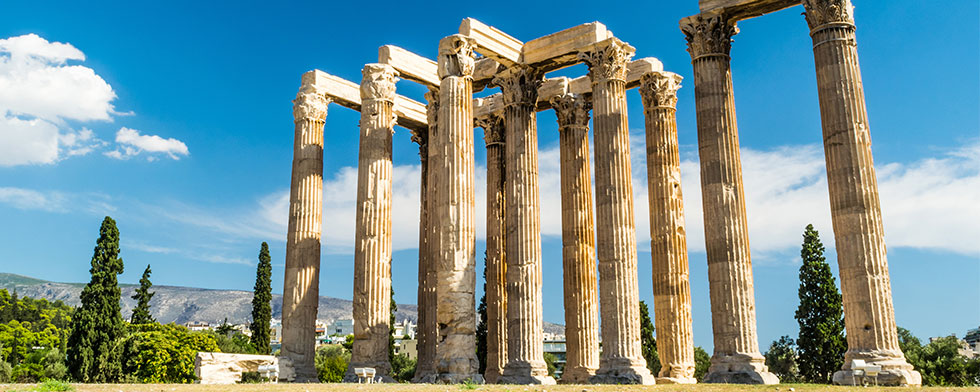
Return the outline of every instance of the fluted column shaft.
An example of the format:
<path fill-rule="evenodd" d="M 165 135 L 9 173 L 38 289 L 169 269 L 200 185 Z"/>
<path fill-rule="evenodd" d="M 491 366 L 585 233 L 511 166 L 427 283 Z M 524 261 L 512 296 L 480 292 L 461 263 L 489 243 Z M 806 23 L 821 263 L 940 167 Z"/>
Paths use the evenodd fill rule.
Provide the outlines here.
<path fill-rule="evenodd" d="M 554 384 L 555 380 L 548 375 L 543 356 L 543 316 L 541 278 L 540 201 L 538 185 L 538 172 L 536 115 L 534 105 L 537 99 L 537 90 L 542 80 L 542 75 L 527 67 L 516 66 L 502 72 L 494 78 L 494 84 L 500 86 L 504 101 L 505 147 L 507 164 L 505 170 L 505 219 L 507 231 L 506 239 L 507 335 L 507 363 L 499 382 L 511 384 Z"/>
<path fill-rule="evenodd" d="M 291 382 L 315 382 L 318 376 L 314 366 L 315 348 L 315 325 L 318 302 L 318 287 L 322 209 L 323 129 L 329 101 L 304 75 L 304 83 L 294 101 L 295 134 L 290 195 L 290 203 L 285 262 L 283 306 L 282 310 L 283 332 L 281 354 L 281 380 Z"/>
<path fill-rule="evenodd" d="M 389 65 L 369 64 L 364 67 L 360 89 L 362 104 L 361 108 L 355 240 L 353 302 L 354 339 L 351 360 L 344 381 L 357 382 L 357 375 L 353 373 L 355 367 L 372 367 L 376 369 L 376 378 L 393 382 L 389 374 L 391 369 L 388 354 L 390 326 L 391 267 L 392 245 L 391 231 L 392 163 L 392 135 L 396 117 L 393 110 L 397 72 Z"/>
<path fill-rule="evenodd" d="M 595 383 L 624 383 L 653 384 L 655 380 L 647 368 L 642 354 L 639 331 L 639 310 L 636 244 L 626 96 L 625 92 L 627 63 L 636 50 L 614 37 L 596 44 L 591 50 L 580 55 L 589 67 L 592 89 L 594 126 L 597 235 L 597 245 L 601 315 L 602 349 L 599 368 L 591 380 Z"/>
<path fill-rule="evenodd" d="M 729 56 L 731 37 L 737 33 L 737 28 L 722 16 L 697 16 L 692 22 L 682 25 L 693 61 L 705 236 L 714 339 L 714 353 L 711 367 L 703 382 L 766 383 L 778 383 L 778 379 L 768 371 L 758 347 L 753 283 L 739 147 Z"/>
<path fill-rule="evenodd" d="M 884 371 L 879 378 L 885 385 L 920 385 L 921 377 L 906 360 L 899 346 L 891 289 L 875 170 L 873 163 L 869 125 L 856 46 L 855 28 L 850 0 L 807 0 L 803 2 L 812 37 L 825 151 L 826 166 L 833 226 L 840 273 L 848 346 L 842 371 L 834 375 L 834 383 L 851 383 L 850 365 L 855 358 L 883 366 Z"/>
<path fill-rule="evenodd" d="M 431 245 L 437 273 L 437 314 L 439 337 L 437 345 L 436 365 L 438 374 L 436 381 L 457 383 L 467 379 L 482 382 L 482 375 L 478 374 L 479 366 L 475 354 L 475 176 L 472 98 L 473 44 L 469 38 L 461 35 L 445 37 L 439 44 L 438 70 L 440 75 L 438 126 L 435 134 L 430 136 L 430 172 L 436 172 L 436 181 L 429 181 L 436 188 L 430 218 L 438 223 Z"/>
<path fill-rule="evenodd" d="M 658 383 L 695 383 L 694 372 L 695 368 L 689 273 L 676 118 L 677 90 L 680 86 L 681 76 L 668 72 L 654 72 L 642 76 L 640 90 L 645 112 L 647 164 L 654 302 L 657 349 L 662 368 L 658 375 Z"/>
<path fill-rule="evenodd" d="M 429 135 L 434 133 L 437 126 L 438 104 L 438 91 L 430 91 L 425 94 L 427 102 L 428 129 L 415 131 L 412 139 L 418 143 L 421 167 L 420 215 L 419 241 L 418 316 L 416 337 L 418 354 L 416 369 L 412 382 L 420 382 L 436 373 L 435 363 L 438 328 L 436 317 L 436 273 L 432 248 L 430 238 L 436 226 L 429 216 L 432 205 L 432 195 L 435 191 L 435 186 L 430 187 L 429 159 Z"/>
<path fill-rule="evenodd" d="M 486 383 L 496 383 L 502 374 L 507 361 L 507 317 L 506 267 L 505 184 L 506 159 L 505 154 L 505 130 L 503 118 L 500 114 L 495 113 L 483 118 L 476 119 L 476 124 L 484 129 L 486 148 L 487 172 L 487 203 L 486 274 L 485 278 L 487 325 L 486 337 L 487 343 L 486 369 L 484 375 Z"/>
<path fill-rule="evenodd" d="M 567 94 L 551 100 L 559 122 L 560 164 L 561 168 L 562 246 L 566 347 L 566 363 L 562 374 L 561 383 L 587 384 L 591 378 L 599 367 L 598 304 L 594 221 L 593 217 L 592 186 L 589 158 L 588 127 L 591 104 L 584 96 Z"/>

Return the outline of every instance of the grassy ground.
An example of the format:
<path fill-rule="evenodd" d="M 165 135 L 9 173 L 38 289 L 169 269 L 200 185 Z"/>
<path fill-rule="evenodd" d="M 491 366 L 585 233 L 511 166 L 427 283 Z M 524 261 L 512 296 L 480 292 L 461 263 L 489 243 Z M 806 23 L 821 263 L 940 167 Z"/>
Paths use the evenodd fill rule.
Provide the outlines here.
<path fill-rule="evenodd" d="M 245 385 L 143 384 L 110 384 L 106 385 L 74 384 L 74 390 L 80 392 L 173 392 L 196 391 L 218 392 L 231 391 L 239 392 L 292 391 L 328 392 L 381 391 L 420 392 L 424 391 L 455 392 L 473 391 L 496 392 L 618 392 L 653 391 L 657 392 L 678 391 L 730 392 L 747 391 L 757 392 L 768 391 L 796 392 L 819 391 L 845 391 L 856 390 L 852 387 L 799 384 L 789 384 L 766 386 L 721 385 L 717 384 L 636 386 L 592 385 L 530 386 L 502 385 L 425 385 L 403 384 L 376 384 L 371 386 L 355 384 L 249 384 Z M 0 385 L 0 391 L 51 391 L 34 385 L 18 385 Z M 914 391 L 980 391 L 980 388 L 923 387 Z M 859 390 L 867 392 L 887 392 L 906 391 L 906 388 L 884 387 L 868 387 Z"/>

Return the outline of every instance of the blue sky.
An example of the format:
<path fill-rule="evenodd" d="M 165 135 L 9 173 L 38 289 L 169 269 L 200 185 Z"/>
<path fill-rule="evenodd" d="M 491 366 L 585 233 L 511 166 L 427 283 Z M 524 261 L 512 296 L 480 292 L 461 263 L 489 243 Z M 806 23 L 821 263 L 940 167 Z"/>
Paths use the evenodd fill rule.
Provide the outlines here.
<path fill-rule="evenodd" d="M 268 241 L 274 254 L 273 289 L 281 293 L 293 129 L 291 107 L 303 71 L 316 68 L 357 82 L 364 63 L 375 62 L 379 45 L 396 44 L 432 59 L 440 38 L 455 33 L 463 17 L 474 17 L 525 41 L 596 19 L 637 48 L 637 57 L 656 57 L 686 80 L 679 94 L 678 112 L 696 343 L 711 348 L 711 329 L 699 186 L 691 65 L 677 20 L 697 12 L 696 1 L 639 3 L 549 2 L 496 3 L 492 8 L 468 1 L 444 7 L 422 2 L 329 2 L 284 4 L 195 2 L 82 4 L 77 2 L 6 2 L 0 13 L 0 245 L 4 250 L 0 270 L 57 281 L 84 282 L 101 217 L 111 214 L 120 226 L 126 271 L 120 280 L 134 284 L 146 263 L 152 264 L 155 284 L 251 289 L 259 243 Z M 964 332 L 980 325 L 980 68 L 980 6 L 973 0 L 946 1 L 942 7 L 923 1 L 881 2 L 856 0 L 858 42 L 880 189 L 897 322 L 922 337 Z M 801 233 L 808 222 L 820 231 L 836 274 L 811 44 L 800 6 L 741 23 L 731 54 L 743 163 L 761 349 L 783 334 L 796 335 L 795 310 Z M 332 105 L 326 122 L 324 233 L 321 294 L 351 298 L 354 197 L 358 113 Z M 394 286 L 399 303 L 415 303 L 417 271 L 418 153 L 404 128 L 395 130 Z M 557 129 L 553 113 L 539 113 L 545 320 L 562 324 Z M 637 92 L 629 92 L 641 298 L 652 304 L 642 109 Z M 399 93 L 421 100 L 422 88 L 407 81 L 399 82 Z M 483 147 L 477 146 L 478 180 L 485 174 Z M 573 77 L 585 73 L 583 65 L 560 72 Z M 478 229 L 478 254 L 483 255 L 483 224 Z M 481 186 L 477 209 L 482 220 L 484 204 Z"/>

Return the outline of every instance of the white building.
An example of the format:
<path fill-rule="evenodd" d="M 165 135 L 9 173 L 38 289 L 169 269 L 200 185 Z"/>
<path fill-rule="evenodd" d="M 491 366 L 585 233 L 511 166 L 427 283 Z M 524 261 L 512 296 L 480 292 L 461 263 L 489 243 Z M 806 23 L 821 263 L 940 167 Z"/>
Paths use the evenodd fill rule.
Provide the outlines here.
<path fill-rule="evenodd" d="M 353 324 L 353 319 L 346 319 L 344 320 L 336 320 L 327 327 L 326 335 L 336 335 L 345 336 L 354 333 Z"/>

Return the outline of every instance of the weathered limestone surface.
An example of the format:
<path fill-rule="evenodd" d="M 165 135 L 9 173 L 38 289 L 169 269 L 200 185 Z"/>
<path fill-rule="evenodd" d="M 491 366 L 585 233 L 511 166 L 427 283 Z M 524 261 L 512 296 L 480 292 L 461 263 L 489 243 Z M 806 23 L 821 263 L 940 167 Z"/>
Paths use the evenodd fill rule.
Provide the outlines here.
<path fill-rule="evenodd" d="M 304 85 L 310 85 L 334 103 L 357 111 L 361 110 L 360 88 L 358 84 L 319 70 L 314 70 L 305 73 L 302 78 Z M 393 112 L 397 115 L 399 125 L 411 129 L 422 129 L 427 127 L 425 105 L 401 95 L 395 95 Z"/>
<path fill-rule="evenodd" d="M 487 203 L 486 274 L 485 279 L 487 323 L 487 346 L 486 369 L 484 375 L 486 383 L 497 383 L 507 362 L 507 308 L 506 267 L 505 172 L 506 168 L 505 151 L 505 134 L 504 121 L 501 114 L 493 113 L 476 119 L 476 125 L 484 129 L 487 159 Z"/>
<path fill-rule="evenodd" d="M 591 174 L 589 164 L 588 126 L 591 103 L 584 96 L 576 94 L 566 94 L 552 98 L 551 105 L 555 110 L 559 123 L 562 202 L 562 246 L 566 348 L 566 362 L 561 379 L 561 383 L 586 384 L 599 367 L 598 307 L 594 220 L 593 215 Z"/>
<path fill-rule="evenodd" d="M 440 81 L 438 75 L 436 62 L 418 55 L 407 50 L 393 45 L 384 45 L 379 48 L 379 63 L 391 65 L 399 72 L 399 76 L 405 79 L 417 82 L 431 89 L 438 89 Z"/>
<path fill-rule="evenodd" d="M 429 169 L 436 177 L 429 176 L 429 184 L 435 184 L 429 219 L 437 223 L 430 247 L 433 251 L 433 261 L 436 265 L 438 338 L 436 360 L 437 376 L 424 381 L 458 383 L 468 379 L 481 384 L 483 377 L 478 372 L 475 336 L 475 182 L 474 141 L 472 107 L 472 78 L 474 63 L 472 42 L 466 36 L 454 35 L 440 40 L 438 64 L 440 77 L 438 126 L 429 139 Z"/>
<path fill-rule="evenodd" d="M 283 320 L 283 332 L 280 365 L 280 378 L 287 382 L 317 382 L 317 373 L 314 366 L 315 323 L 318 303 L 318 288 L 322 208 L 323 130 L 329 101 L 313 83 L 303 83 L 294 102 L 295 131 L 285 269 L 284 273 Z M 309 77 L 304 74 L 304 81 Z"/>
<path fill-rule="evenodd" d="M 695 367 L 689 274 L 676 119 L 677 92 L 682 78 L 676 74 L 668 72 L 651 72 L 643 76 L 639 91 L 642 98 L 645 112 L 648 184 L 655 320 L 657 349 L 661 364 L 661 369 L 657 378 L 657 383 L 696 383 L 694 376 Z"/>
<path fill-rule="evenodd" d="M 436 313 L 436 287 L 437 283 L 434 250 L 431 244 L 436 226 L 430 217 L 435 186 L 430 187 L 432 176 L 429 169 L 430 164 L 429 147 L 430 135 L 436 133 L 438 109 L 438 91 L 432 89 L 424 95 L 427 101 L 428 129 L 413 132 L 413 141 L 419 144 L 419 151 L 421 166 L 421 203 L 419 238 L 418 322 L 416 336 L 418 343 L 418 359 L 412 382 L 420 382 L 435 375 L 436 344 L 438 337 Z"/>
<path fill-rule="evenodd" d="M 848 347 L 843 368 L 832 376 L 834 383 L 850 385 L 852 381 L 851 362 L 856 359 L 883 366 L 877 382 L 884 385 L 921 385 L 921 375 L 908 363 L 899 347 L 892 298 L 876 178 L 873 162 L 869 126 L 857 53 L 853 9 L 850 0 L 804 0 L 805 14 L 812 36 L 824 141 L 827 174 L 832 217 L 843 295 Z"/>
<path fill-rule="evenodd" d="M 495 60 L 502 65 L 509 67 L 515 65 L 520 62 L 522 48 L 524 44 L 519 40 L 503 32 L 496 28 L 487 25 L 473 18 L 466 18 L 461 22 L 459 33 L 473 39 L 477 49 L 480 53 L 487 57 Z"/>
<path fill-rule="evenodd" d="M 494 80 L 494 84 L 500 86 L 504 102 L 505 146 L 506 153 L 505 196 L 506 247 L 507 323 L 507 363 L 498 382 L 509 384 L 556 384 L 555 380 L 549 376 L 543 356 L 543 323 L 541 264 L 540 211 L 538 181 L 537 135 L 535 105 L 537 94 L 543 75 L 536 70 L 523 66 L 516 66 L 503 71 Z"/>
<path fill-rule="evenodd" d="M 360 91 L 362 102 L 360 125 L 360 141 L 358 167 L 357 209 L 356 214 L 353 301 L 354 338 L 351 360 L 344 378 L 345 382 L 358 382 L 358 377 L 354 372 L 355 368 L 368 367 L 376 369 L 376 379 L 387 382 L 392 382 L 388 351 L 391 284 L 392 226 L 391 214 L 392 182 L 392 137 L 395 118 L 393 111 L 397 73 L 391 65 L 377 64 L 368 64 L 364 67 Z"/>
<path fill-rule="evenodd" d="M 636 244 L 630 161 L 626 97 L 625 93 L 627 65 L 635 49 L 614 37 L 596 44 L 580 54 L 588 66 L 593 88 L 593 101 L 595 158 L 596 210 L 598 224 L 597 243 L 601 311 L 601 331 L 603 344 L 599 368 L 590 381 L 594 383 L 627 384 L 654 384 L 655 380 L 647 368 L 641 350 L 639 330 L 639 312 Z"/>
<path fill-rule="evenodd" d="M 706 247 L 714 338 L 714 353 L 711 366 L 703 382 L 774 384 L 779 382 L 776 376 L 769 372 L 758 349 L 753 285 L 744 195 L 742 187 L 741 168 L 729 56 L 732 36 L 738 32 L 736 26 L 721 16 L 698 16 L 683 20 L 681 28 L 686 36 L 693 61 Z"/>
<path fill-rule="evenodd" d="M 257 372 L 260 366 L 271 365 L 278 365 L 277 357 L 270 355 L 235 354 L 215 352 L 198 352 L 195 358 L 194 374 L 199 378 L 201 384 L 235 384 L 241 381 L 242 372 Z"/>

